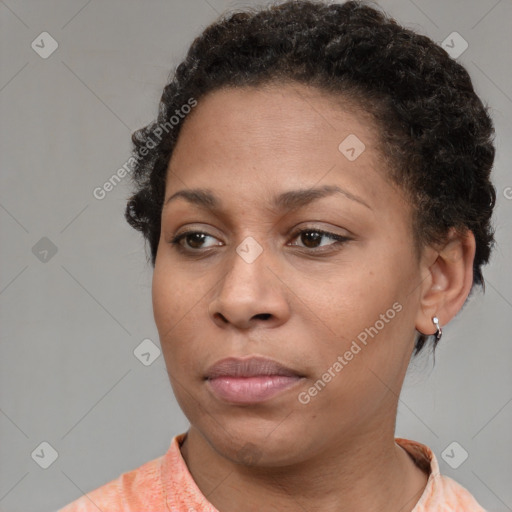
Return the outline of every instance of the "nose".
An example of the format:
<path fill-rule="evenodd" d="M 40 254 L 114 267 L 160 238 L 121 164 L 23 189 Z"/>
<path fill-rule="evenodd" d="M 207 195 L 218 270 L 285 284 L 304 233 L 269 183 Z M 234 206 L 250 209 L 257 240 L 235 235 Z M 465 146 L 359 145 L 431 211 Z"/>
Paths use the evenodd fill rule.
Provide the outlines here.
<path fill-rule="evenodd" d="M 220 327 L 225 328 L 230 325 L 239 329 L 248 329 L 259 325 L 267 327 L 276 327 L 287 321 L 291 312 L 287 298 L 287 287 L 275 265 L 271 261 L 270 249 L 266 249 L 252 262 L 243 258 L 234 249 L 232 255 L 225 260 L 224 275 L 219 284 L 218 288 L 208 308 L 210 317 Z"/>

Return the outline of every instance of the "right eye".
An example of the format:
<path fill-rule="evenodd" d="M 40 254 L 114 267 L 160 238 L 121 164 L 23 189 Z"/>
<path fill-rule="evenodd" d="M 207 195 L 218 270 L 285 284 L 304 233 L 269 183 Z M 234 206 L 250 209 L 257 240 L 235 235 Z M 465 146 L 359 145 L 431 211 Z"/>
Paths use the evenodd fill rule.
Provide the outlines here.
<path fill-rule="evenodd" d="M 206 239 L 210 238 L 215 239 L 216 238 L 204 232 L 196 231 L 187 231 L 176 236 L 169 242 L 177 247 L 180 251 L 187 252 L 197 252 L 201 249 L 205 248 L 203 244 Z M 215 244 L 207 247 L 211 247 L 220 244 Z M 185 244 L 181 242 L 184 240 Z"/>

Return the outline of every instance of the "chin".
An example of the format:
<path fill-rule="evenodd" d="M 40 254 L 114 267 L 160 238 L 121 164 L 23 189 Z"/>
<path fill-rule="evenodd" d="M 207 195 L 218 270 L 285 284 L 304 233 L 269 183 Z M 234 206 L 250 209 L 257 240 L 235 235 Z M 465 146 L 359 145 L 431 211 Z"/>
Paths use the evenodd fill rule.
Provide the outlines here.
<path fill-rule="evenodd" d="M 290 432 L 289 425 L 280 430 L 274 421 L 271 426 L 268 422 L 258 425 L 254 422 L 245 420 L 245 424 L 242 419 L 239 424 L 233 424 L 227 425 L 225 430 L 217 424 L 213 430 L 204 431 L 200 429 L 203 435 L 214 449 L 221 455 L 232 462 L 250 466 L 273 467 L 280 467 L 302 461 L 304 457 L 304 439 L 308 438 L 294 430 Z"/>

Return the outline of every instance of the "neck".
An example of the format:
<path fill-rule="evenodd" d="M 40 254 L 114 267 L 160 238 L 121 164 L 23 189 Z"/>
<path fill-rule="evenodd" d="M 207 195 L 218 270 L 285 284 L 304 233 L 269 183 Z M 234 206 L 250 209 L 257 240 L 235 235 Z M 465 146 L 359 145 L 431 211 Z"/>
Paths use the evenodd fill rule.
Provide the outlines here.
<path fill-rule="evenodd" d="M 181 448 L 182 455 L 196 484 L 208 500 L 221 512 L 272 510 L 284 511 L 302 509 L 310 511 L 321 510 L 325 512 L 361 512 L 370 510 L 410 512 L 418 501 L 427 483 L 427 475 L 417 467 L 407 453 L 394 442 L 394 424 L 392 430 L 376 429 L 371 436 L 367 432 L 354 436 L 334 447 L 330 445 L 328 450 L 300 463 L 283 467 L 262 467 L 237 464 L 219 454 L 196 428 L 191 427 Z"/>

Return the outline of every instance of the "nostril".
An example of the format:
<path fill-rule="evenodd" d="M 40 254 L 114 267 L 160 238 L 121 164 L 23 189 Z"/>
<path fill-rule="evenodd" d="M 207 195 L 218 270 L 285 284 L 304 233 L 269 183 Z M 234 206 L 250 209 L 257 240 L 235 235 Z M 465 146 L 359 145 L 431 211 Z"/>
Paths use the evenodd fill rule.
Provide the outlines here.
<path fill-rule="evenodd" d="M 267 320 L 270 316 L 271 318 L 271 314 L 267 314 L 269 313 L 265 314 L 259 314 L 255 315 L 255 318 L 260 318 L 264 320 Z"/>
<path fill-rule="evenodd" d="M 216 313 L 214 316 L 214 318 L 219 319 L 223 322 L 226 323 L 228 323 L 228 320 L 220 313 Z"/>

